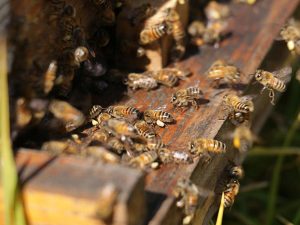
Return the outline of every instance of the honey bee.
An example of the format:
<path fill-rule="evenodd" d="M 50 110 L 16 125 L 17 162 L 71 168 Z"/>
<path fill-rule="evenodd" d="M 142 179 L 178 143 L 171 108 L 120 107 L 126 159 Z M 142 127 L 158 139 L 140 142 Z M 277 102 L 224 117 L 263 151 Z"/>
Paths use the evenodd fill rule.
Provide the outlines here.
<path fill-rule="evenodd" d="M 78 66 L 83 62 L 87 60 L 89 56 L 89 51 L 86 47 L 82 46 L 78 47 L 77 47 L 74 52 L 74 56 L 75 64 Z"/>
<path fill-rule="evenodd" d="M 140 113 L 139 110 L 133 107 L 129 106 L 122 105 L 119 105 L 115 106 L 109 106 L 106 111 L 111 115 L 116 118 L 123 118 L 132 119 L 134 120 L 138 118 Z"/>
<path fill-rule="evenodd" d="M 151 43 L 159 39 L 165 35 L 167 34 L 171 34 L 172 30 L 172 28 L 169 23 L 168 23 L 164 21 L 158 24 L 151 26 L 149 26 L 143 29 L 140 34 L 140 44 L 142 45 L 146 45 Z"/>
<path fill-rule="evenodd" d="M 146 19 L 155 14 L 156 10 L 150 3 L 145 3 L 140 6 L 134 9 L 133 10 L 130 14 L 129 12 L 129 16 L 128 18 L 133 26 L 135 26 L 146 20 Z"/>
<path fill-rule="evenodd" d="M 285 67 L 280 70 L 274 71 L 275 72 L 270 72 L 262 70 L 257 70 L 254 75 L 256 80 L 257 81 L 264 86 L 262 90 L 261 89 L 261 94 L 266 88 L 269 92 L 269 96 L 271 100 L 271 104 L 275 105 L 275 95 L 274 90 L 280 92 L 284 92 L 286 89 L 286 83 L 288 83 L 289 82 L 291 78 L 290 74 L 292 73 L 292 68 L 290 67 Z"/>
<path fill-rule="evenodd" d="M 139 89 L 139 88 L 148 90 L 155 89 L 157 86 L 158 85 L 156 80 L 154 78 L 141 74 L 134 73 L 130 73 L 128 76 L 128 80 L 124 83 L 126 84 L 134 90 Z"/>
<path fill-rule="evenodd" d="M 279 36 L 278 40 L 284 40 L 287 44 L 288 49 L 293 52 L 296 51 L 299 55 L 299 49 L 300 31 L 300 23 L 294 19 L 290 19 L 286 25 L 282 28 L 280 32 L 280 38 Z"/>
<path fill-rule="evenodd" d="M 256 0 L 235 0 L 235 2 L 240 3 L 245 3 L 249 5 L 252 5 L 256 3 Z"/>
<path fill-rule="evenodd" d="M 255 140 L 257 139 L 248 126 L 242 125 L 237 127 L 236 127 L 233 133 L 233 146 L 237 149 L 238 149 L 242 152 L 244 152 L 248 150 L 252 145 Z"/>
<path fill-rule="evenodd" d="M 107 144 L 112 150 L 119 154 L 121 154 L 125 149 L 124 145 L 119 139 L 115 137 L 112 137 L 108 139 Z"/>
<path fill-rule="evenodd" d="M 236 126 L 238 126 L 242 124 L 246 125 L 250 125 L 251 122 L 250 113 L 251 112 L 245 113 L 237 111 L 235 111 L 235 110 L 230 113 L 228 119 L 229 117 L 229 119 L 232 123 L 233 124 Z"/>
<path fill-rule="evenodd" d="M 165 125 L 165 123 L 170 123 L 174 122 L 174 118 L 173 117 L 170 113 L 160 110 L 145 110 L 143 116 L 144 114 L 144 119 L 147 123 L 152 124 L 156 123 L 158 125 L 162 127 L 166 126 Z"/>
<path fill-rule="evenodd" d="M 231 113 L 233 111 L 245 113 L 253 112 L 254 110 L 254 105 L 252 100 L 250 100 L 254 97 L 252 95 L 248 95 L 241 97 L 236 96 L 238 95 L 231 94 L 227 94 L 223 96 L 223 103 L 225 107 L 225 109 L 229 109 Z"/>
<path fill-rule="evenodd" d="M 93 105 L 91 109 L 89 111 L 89 119 L 93 119 L 95 118 L 102 112 L 103 108 L 99 105 Z"/>
<path fill-rule="evenodd" d="M 107 184 L 101 189 L 97 203 L 97 214 L 96 212 L 97 217 L 101 219 L 101 220 L 105 220 L 109 219 L 112 215 L 114 211 L 115 204 L 116 204 L 119 192 L 118 191 L 115 185 L 111 184 Z"/>
<path fill-rule="evenodd" d="M 191 71 L 187 69 L 188 70 L 182 70 L 175 68 L 163 68 L 165 69 L 161 69 L 163 70 L 165 74 L 172 74 L 174 75 L 181 80 L 185 80 L 188 77 L 192 75 L 192 72 Z"/>
<path fill-rule="evenodd" d="M 224 192 L 224 207 L 227 208 L 232 206 L 235 200 L 236 195 L 239 193 L 239 189 L 240 185 L 238 181 L 234 179 L 231 179 L 227 185 L 226 184 L 226 188 Z"/>
<path fill-rule="evenodd" d="M 224 4 L 219 3 L 215 1 L 211 1 L 207 6 L 205 9 L 205 14 L 207 18 L 209 21 L 220 20 L 228 18 L 230 14 L 230 10 L 228 6 Z"/>
<path fill-rule="evenodd" d="M 145 72 L 146 75 L 152 77 L 159 83 L 164 85 L 168 87 L 172 87 L 176 85 L 178 81 L 178 77 L 173 73 L 168 70 L 160 69 L 162 70 L 155 71 L 151 71 Z"/>
<path fill-rule="evenodd" d="M 156 137 L 155 138 L 147 139 L 147 148 L 151 151 L 156 151 L 164 147 L 165 146 L 161 139 L 162 138 Z"/>
<path fill-rule="evenodd" d="M 189 142 L 189 150 L 192 155 L 200 156 L 201 157 L 205 157 L 209 162 L 210 158 L 210 154 L 208 153 L 220 154 L 224 154 L 226 151 L 226 147 L 225 143 L 213 139 L 199 138 Z"/>
<path fill-rule="evenodd" d="M 44 75 L 44 93 L 47 94 L 51 91 L 54 85 L 54 82 L 56 78 L 57 69 L 58 69 L 56 61 L 52 61 L 49 65 L 49 66 L 45 74 Z"/>
<path fill-rule="evenodd" d="M 175 196 L 178 200 L 176 204 L 178 206 L 176 207 L 184 208 L 184 214 L 186 215 L 184 219 L 183 220 L 183 224 L 189 224 L 192 220 L 194 218 L 195 212 L 199 204 L 200 194 L 198 187 L 193 183 L 189 180 L 184 178 L 180 178 L 182 179 L 179 179 L 173 192 Z"/>
<path fill-rule="evenodd" d="M 103 125 L 104 122 L 107 121 L 112 118 L 110 114 L 103 112 L 104 113 L 100 113 L 97 117 L 97 124 L 102 125 Z"/>
<path fill-rule="evenodd" d="M 123 120 L 112 119 L 108 119 L 104 124 L 105 124 L 104 129 L 105 129 L 109 132 L 113 133 L 116 136 L 130 136 L 128 137 L 136 136 L 137 132 L 134 126 Z"/>
<path fill-rule="evenodd" d="M 158 154 L 154 151 L 150 151 L 142 153 L 138 156 L 134 157 L 135 158 L 130 159 L 129 164 L 134 167 L 138 167 L 142 169 L 144 169 L 148 167 L 149 165 L 153 168 L 155 168 L 159 165 L 155 162 L 158 158 Z"/>
<path fill-rule="evenodd" d="M 148 139 L 150 138 L 150 139 L 155 137 L 156 136 L 155 131 L 151 128 L 153 127 L 151 127 L 143 120 L 139 120 L 135 122 L 134 126 L 136 129 L 139 135 Z"/>
<path fill-rule="evenodd" d="M 244 176 L 244 171 L 242 167 L 240 166 L 234 166 L 232 165 L 229 169 L 229 176 L 234 179 L 238 179 L 238 180 L 243 178 Z"/>
<path fill-rule="evenodd" d="M 18 98 L 16 102 L 16 123 L 17 127 L 22 128 L 29 124 L 32 119 L 33 116 L 31 111 L 28 106 L 26 101 L 25 98 Z"/>
<path fill-rule="evenodd" d="M 74 142 L 67 140 L 69 141 L 50 141 L 43 143 L 41 149 L 55 155 L 59 155 L 63 153 L 66 154 L 76 154 L 80 152 L 79 146 Z"/>
<path fill-rule="evenodd" d="M 164 163 L 173 163 L 171 162 L 180 163 L 192 163 L 193 161 L 189 154 L 187 152 L 183 151 L 173 151 L 166 148 L 160 148 L 159 150 L 158 148 L 158 153 L 160 160 Z"/>
<path fill-rule="evenodd" d="M 181 58 L 185 52 L 185 30 L 180 20 L 180 17 L 176 10 L 172 8 L 168 8 L 167 11 L 166 21 L 169 23 L 171 23 L 172 29 L 172 35 L 175 41 L 175 49 L 174 47 L 175 53 L 175 59 L 177 58 Z"/>
<path fill-rule="evenodd" d="M 102 143 L 107 143 L 107 142 L 109 138 L 109 134 L 103 129 L 99 129 L 95 131 L 91 136 L 91 141 L 96 141 Z"/>
<path fill-rule="evenodd" d="M 111 152 L 100 146 L 90 146 L 86 148 L 86 150 L 85 154 L 88 156 L 90 156 L 98 160 L 108 163 L 116 164 L 120 162 L 120 158 L 115 154 Z"/>
<path fill-rule="evenodd" d="M 217 82 L 219 86 L 219 81 L 222 80 L 227 83 L 232 84 L 232 83 L 236 84 L 239 81 L 240 77 L 240 72 L 237 67 L 227 64 L 225 61 L 221 60 L 216 60 L 211 66 L 206 73 L 207 73 L 209 79 L 211 79 Z"/>
<path fill-rule="evenodd" d="M 172 95 L 171 103 L 175 106 L 173 107 L 187 107 L 189 104 L 190 102 L 195 108 L 199 108 L 198 107 L 196 100 L 200 98 L 203 93 L 202 92 L 198 87 L 189 87 L 187 88 L 178 90 L 177 92 Z"/>
<path fill-rule="evenodd" d="M 50 103 L 49 107 L 49 111 L 58 119 L 65 123 L 66 129 L 68 132 L 73 130 L 84 124 L 85 120 L 85 117 L 83 113 L 71 105 L 67 102 L 58 100 L 52 100 Z"/>

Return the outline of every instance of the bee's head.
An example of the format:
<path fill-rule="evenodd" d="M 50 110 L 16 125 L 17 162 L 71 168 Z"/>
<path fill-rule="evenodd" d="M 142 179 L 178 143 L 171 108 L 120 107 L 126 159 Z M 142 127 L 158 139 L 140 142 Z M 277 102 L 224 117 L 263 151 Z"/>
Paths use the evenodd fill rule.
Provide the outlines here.
<path fill-rule="evenodd" d="M 174 93 L 171 99 L 171 103 L 174 103 L 177 99 L 177 97 Z"/>
<path fill-rule="evenodd" d="M 257 70 L 255 74 L 255 78 L 257 81 L 261 81 L 263 77 L 262 74 L 262 70 Z"/>

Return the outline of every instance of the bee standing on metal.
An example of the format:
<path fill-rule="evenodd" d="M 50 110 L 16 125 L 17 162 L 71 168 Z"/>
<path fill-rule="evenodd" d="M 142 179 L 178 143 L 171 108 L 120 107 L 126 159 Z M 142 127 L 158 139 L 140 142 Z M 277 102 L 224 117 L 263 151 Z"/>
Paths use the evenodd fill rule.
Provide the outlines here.
<path fill-rule="evenodd" d="M 142 74 L 134 73 L 130 73 L 128 76 L 128 78 L 125 83 L 126 84 L 131 88 L 134 90 L 141 88 L 141 89 L 145 89 L 148 91 L 152 89 L 154 89 L 158 86 L 157 81 L 153 78 Z"/>
<path fill-rule="evenodd" d="M 252 98 L 255 96 L 249 95 L 248 95 L 241 97 L 238 96 L 233 94 L 227 94 L 223 96 L 223 102 L 225 109 L 229 110 L 231 114 L 233 111 L 245 113 L 253 112 L 254 110 L 254 105 L 252 101 Z"/>
<path fill-rule="evenodd" d="M 170 113 L 160 110 L 147 110 L 143 112 L 144 118 L 144 119 L 147 123 L 152 124 L 156 123 L 158 126 L 163 127 L 165 126 L 165 123 L 170 123 L 174 122 L 174 118 L 173 117 Z"/>
<path fill-rule="evenodd" d="M 151 43 L 159 39 L 165 35 L 170 34 L 171 34 L 172 30 L 172 28 L 169 24 L 165 22 L 161 22 L 161 23 L 155 25 L 149 26 L 143 29 L 140 34 L 140 44 L 142 45 L 146 45 Z"/>
<path fill-rule="evenodd" d="M 183 220 L 183 224 L 189 224 L 192 220 L 194 218 L 195 212 L 199 204 L 200 194 L 200 192 L 197 186 L 190 181 L 190 180 L 182 178 L 178 180 L 177 184 L 173 192 L 175 196 L 178 200 L 176 204 L 178 208 L 179 207 L 184 209 L 185 218 Z"/>
<path fill-rule="evenodd" d="M 122 105 L 119 105 L 115 106 L 109 106 L 106 111 L 111 115 L 116 118 L 123 118 L 130 119 L 134 120 L 138 118 L 140 113 L 139 110 L 133 107 L 129 106 Z"/>
<path fill-rule="evenodd" d="M 209 162 L 210 158 L 210 154 L 208 153 L 219 154 L 224 154 L 226 151 L 226 145 L 222 142 L 213 139 L 199 138 L 189 142 L 189 150 L 192 155 L 200 156 L 201 157 L 205 157 Z"/>
<path fill-rule="evenodd" d="M 161 148 L 158 150 L 158 154 L 160 159 L 163 163 L 174 163 L 172 162 L 179 163 L 184 163 L 188 164 L 193 162 L 192 158 L 191 157 L 187 152 L 183 151 L 173 151 L 169 149 L 165 148 Z"/>
<path fill-rule="evenodd" d="M 216 60 L 211 66 L 206 73 L 207 73 L 209 79 L 213 80 L 217 85 L 218 87 L 221 80 L 229 84 L 235 84 L 239 81 L 240 77 L 240 73 L 237 67 L 230 65 L 226 63 L 222 60 Z"/>
<path fill-rule="evenodd" d="M 239 193 L 239 189 L 240 185 L 238 181 L 234 179 L 231 179 L 227 185 L 226 184 L 226 188 L 224 192 L 224 207 L 227 208 L 232 206 L 235 200 L 236 195 Z"/>
<path fill-rule="evenodd" d="M 178 90 L 177 92 L 173 94 L 171 101 L 171 102 L 174 106 L 175 107 L 186 107 L 191 103 L 195 108 L 199 108 L 198 107 L 196 100 L 200 99 L 201 95 L 203 94 L 200 88 L 194 87 L 189 87 L 187 88 Z"/>
<path fill-rule="evenodd" d="M 280 70 L 274 71 L 275 72 L 270 72 L 262 70 L 257 70 L 254 75 L 256 80 L 265 87 L 261 90 L 261 94 L 266 88 L 269 92 L 269 96 L 271 100 L 271 104 L 275 105 L 275 95 L 274 90 L 280 92 L 284 92 L 286 89 L 286 83 L 288 83 L 289 82 L 291 78 L 290 74 L 292 73 L 292 68 L 290 67 L 285 67 Z"/>

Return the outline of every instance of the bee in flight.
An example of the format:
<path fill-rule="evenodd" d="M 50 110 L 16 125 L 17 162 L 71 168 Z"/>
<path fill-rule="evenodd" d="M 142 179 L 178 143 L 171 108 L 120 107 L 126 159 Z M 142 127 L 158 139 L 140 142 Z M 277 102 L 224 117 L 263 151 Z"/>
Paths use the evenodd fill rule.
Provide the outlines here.
<path fill-rule="evenodd" d="M 201 95 L 203 94 L 201 90 L 199 88 L 195 87 L 188 87 L 188 88 L 177 90 L 172 96 L 171 102 L 174 106 L 175 107 L 187 107 L 190 103 L 196 108 L 198 108 L 197 102 L 196 100 L 200 99 Z"/>
<path fill-rule="evenodd" d="M 275 95 L 274 91 L 283 92 L 286 90 L 286 83 L 288 83 L 289 82 L 291 78 L 290 74 L 292 73 L 292 68 L 290 67 L 285 67 L 281 69 L 273 72 L 269 72 L 264 70 L 257 70 L 254 75 L 254 76 L 256 80 L 257 81 L 264 86 L 262 90 L 261 89 L 261 94 L 266 88 L 269 92 L 269 96 L 271 100 L 271 104 L 275 105 Z"/>
<path fill-rule="evenodd" d="M 159 39 L 165 35 L 170 34 L 171 34 L 172 30 L 172 26 L 170 26 L 170 24 L 164 21 L 155 25 L 149 26 L 143 29 L 140 34 L 140 44 L 142 45 L 146 45 L 151 43 Z"/>
<path fill-rule="evenodd" d="M 217 140 L 211 139 L 201 138 L 199 138 L 189 142 L 189 150 L 192 155 L 203 157 L 205 158 L 207 162 L 209 162 L 211 158 L 210 155 L 210 153 L 217 154 L 224 154 L 226 151 L 226 147 L 225 143 L 222 142 Z"/>
<path fill-rule="evenodd" d="M 142 74 L 134 73 L 130 73 L 128 76 L 127 80 L 125 82 L 128 86 L 134 90 L 141 88 L 141 89 L 145 89 L 148 91 L 152 89 L 155 89 L 158 85 L 156 80 L 152 77 L 147 76 Z"/>
<path fill-rule="evenodd" d="M 151 124 L 155 124 L 155 122 L 158 126 L 163 127 L 165 126 L 165 123 L 172 123 L 174 122 L 174 118 L 173 117 L 170 113 L 160 110 L 145 110 L 143 116 L 144 114 L 144 119 L 147 123 Z"/>
<path fill-rule="evenodd" d="M 254 135 L 249 127 L 245 125 L 241 125 L 241 126 L 236 127 L 233 133 L 233 146 L 241 152 L 246 152 L 254 144 L 252 143 L 258 139 L 255 135 Z"/>
<path fill-rule="evenodd" d="M 287 22 L 287 24 L 281 29 L 280 33 L 280 37 L 277 38 L 277 40 L 284 40 L 286 43 L 289 50 L 293 53 L 295 53 L 300 54 L 300 23 L 293 18 Z"/>
<path fill-rule="evenodd" d="M 207 73 L 209 79 L 211 79 L 216 83 L 216 87 L 220 85 L 220 81 L 224 81 L 226 83 L 231 84 L 235 84 L 239 81 L 240 77 L 240 72 L 237 67 L 227 64 L 225 61 L 221 60 L 216 60 L 211 66 L 206 73 Z"/>
<path fill-rule="evenodd" d="M 240 180 L 241 179 L 244 177 L 244 171 L 242 167 L 241 166 L 231 165 L 229 169 L 229 175 L 231 178 Z"/>

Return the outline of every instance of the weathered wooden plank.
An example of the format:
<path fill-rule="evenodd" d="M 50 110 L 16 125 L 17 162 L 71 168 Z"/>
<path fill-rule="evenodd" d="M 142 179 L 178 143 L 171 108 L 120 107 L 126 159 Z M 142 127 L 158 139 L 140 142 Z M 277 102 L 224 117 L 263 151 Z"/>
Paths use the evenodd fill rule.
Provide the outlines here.
<path fill-rule="evenodd" d="M 23 193 L 26 211 L 30 224 L 113 224 L 140 224 L 143 220 L 145 213 L 145 199 L 143 174 L 139 171 L 117 165 L 104 164 L 98 161 L 76 157 L 53 157 L 45 153 L 41 153 L 36 151 L 31 151 L 27 150 L 20 150 L 17 155 L 17 163 L 23 188 Z M 107 184 L 111 184 L 115 186 L 119 194 L 118 195 L 112 218 L 107 221 L 103 221 L 97 217 L 97 210 L 100 210 L 99 206 L 101 189 Z M 3 211 L 0 207 L 0 219 L 3 219 Z M 3 191 L 0 187 L 0 198 L 2 198 Z M 139 214 L 134 213 L 138 210 Z"/>

